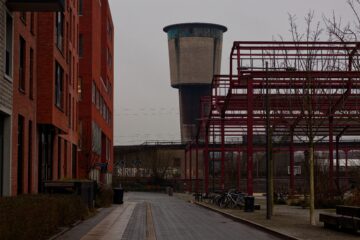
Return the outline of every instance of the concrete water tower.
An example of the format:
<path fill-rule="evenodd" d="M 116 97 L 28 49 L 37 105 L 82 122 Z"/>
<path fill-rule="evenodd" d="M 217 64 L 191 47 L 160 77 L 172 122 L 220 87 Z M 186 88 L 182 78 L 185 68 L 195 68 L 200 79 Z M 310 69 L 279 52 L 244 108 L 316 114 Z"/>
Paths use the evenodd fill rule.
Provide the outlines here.
<path fill-rule="evenodd" d="M 181 136 L 182 142 L 186 142 L 195 138 L 198 121 L 197 121 L 200 116 L 200 100 L 202 96 L 209 96 L 211 93 L 211 83 L 214 74 L 220 74 L 222 45 L 223 33 L 227 31 L 227 28 L 221 25 L 205 23 L 183 23 L 166 26 L 163 30 L 168 34 L 168 41 L 171 81 L 171 86 L 179 90 L 180 120 Z"/>

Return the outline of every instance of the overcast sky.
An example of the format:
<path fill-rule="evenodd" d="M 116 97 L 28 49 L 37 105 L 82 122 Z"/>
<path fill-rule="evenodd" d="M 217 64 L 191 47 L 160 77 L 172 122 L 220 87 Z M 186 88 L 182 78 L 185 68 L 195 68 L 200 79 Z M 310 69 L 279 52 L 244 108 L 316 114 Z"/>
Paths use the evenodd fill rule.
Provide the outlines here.
<path fill-rule="evenodd" d="M 296 14 L 299 25 L 303 25 L 305 15 L 310 9 L 314 10 L 319 20 L 325 15 L 329 16 L 334 11 L 345 20 L 349 20 L 351 13 L 349 8 L 346 4 L 346 0 L 109 0 L 115 29 L 115 64 L 114 145 L 129 145 L 140 144 L 147 140 L 180 140 L 178 92 L 170 87 L 170 80 L 167 41 L 167 36 L 161 29 L 167 25 L 185 22 L 205 22 L 221 24 L 229 27 L 224 36 L 222 60 L 222 73 L 226 74 L 228 70 L 228 56 L 233 41 L 252 40 L 270 40 L 279 35 L 289 37 L 288 13 Z"/>

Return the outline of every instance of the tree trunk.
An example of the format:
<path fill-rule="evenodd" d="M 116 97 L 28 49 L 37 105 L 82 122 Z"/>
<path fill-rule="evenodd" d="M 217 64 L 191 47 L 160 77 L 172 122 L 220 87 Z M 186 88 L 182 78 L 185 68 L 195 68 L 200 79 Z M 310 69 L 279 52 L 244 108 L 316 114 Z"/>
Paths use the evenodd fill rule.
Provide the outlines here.
<path fill-rule="evenodd" d="M 314 179 L 314 146 L 313 139 L 311 139 L 309 145 L 309 176 L 310 180 L 309 178 L 310 187 L 309 185 L 310 195 L 309 205 L 310 211 L 310 224 L 314 226 L 316 225 L 315 216 L 315 198 Z"/>

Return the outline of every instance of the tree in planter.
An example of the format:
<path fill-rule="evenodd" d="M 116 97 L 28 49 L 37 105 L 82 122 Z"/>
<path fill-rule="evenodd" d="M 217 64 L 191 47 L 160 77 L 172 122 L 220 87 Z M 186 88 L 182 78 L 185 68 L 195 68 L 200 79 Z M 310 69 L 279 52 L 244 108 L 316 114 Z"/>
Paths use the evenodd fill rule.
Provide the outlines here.
<path fill-rule="evenodd" d="M 308 169 L 309 201 L 310 215 L 310 223 L 315 226 L 315 216 L 314 212 L 315 204 L 314 163 L 314 151 L 316 143 L 326 138 L 332 143 L 334 127 L 340 122 L 350 121 L 349 117 L 345 116 L 347 112 L 342 110 L 342 106 L 344 106 L 346 101 L 346 95 L 350 92 L 343 86 L 351 84 L 349 79 L 324 75 L 318 76 L 316 72 L 345 72 L 349 70 L 356 52 L 348 51 L 349 47 L 346 43 L 337 45 L 332 45 L 336 47 L 321 47 L 320 39 L 324 31 L 321 26 L 321 22 L 314 22 L 314 12 L 310 11 L 305 17 L 305 30 L 302 34 L 298 27 L 295 16 L 289 15 L 291 39 L 296 44 L 296 50 L 277 50 L 282 52 L 285 57 L 279 60 L 271 60 L 274 68 L 284 68 L 288 71 L 294 71 L 301 72 L 303 75 L 294 79 L 301 83 L 302 87 L 297 86 L 292 88 L 279 90 L 283 94 L 292 96 L 289 100 L 289 104 L 290 108 L 288 113 L 293 116 L 290 129 L 291 138 L 295 137 L 307 145 L 305 158 L 306 169 Z M 324 85 L 321 81 L 326 81 L 330 83 L 332 80 L 343 81 L 338 87 Z M 333 164 L 333 156 L 329 155 L 329 179 L 332 180 Z M 331 193 L 333 184 L 331 180 L 328 185 L 328 189 Z M 329 31 L 329 42 L 333 39 L 332 35 Z"/>

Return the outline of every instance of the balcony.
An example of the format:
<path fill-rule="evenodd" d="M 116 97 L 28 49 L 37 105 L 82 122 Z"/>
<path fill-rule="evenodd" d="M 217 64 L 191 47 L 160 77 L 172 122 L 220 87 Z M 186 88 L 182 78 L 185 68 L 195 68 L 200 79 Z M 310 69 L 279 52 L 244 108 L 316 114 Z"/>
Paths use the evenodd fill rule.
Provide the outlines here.
<path fill-rule="evenodd" d="M 58 12 L 56 11 L 63 12 L 65 9 L 65 0 L 7 0 L 7 1 L 6 5 L 10 11 L 19 12 Z"/>

